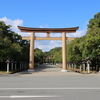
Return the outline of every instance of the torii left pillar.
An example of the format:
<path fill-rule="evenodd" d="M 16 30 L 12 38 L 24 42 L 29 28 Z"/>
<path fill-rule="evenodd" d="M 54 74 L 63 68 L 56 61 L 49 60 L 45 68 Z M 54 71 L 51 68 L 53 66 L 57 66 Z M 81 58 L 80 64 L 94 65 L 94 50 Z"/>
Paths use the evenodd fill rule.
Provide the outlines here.
<path fill-rule="evenodd" d="M 66 72 L 67 70 L 67 63 L 66 50 L 66 33 L 64 31 L 62 34 L 62 68 L 61 72 Z"/>
<path fill-rule="evenodd" d="M 30 36 L 31 34 L 30 39 L 30 54 L 29 63 L 29 67 L 28 71 L 35 71 L 34 68 L 34 46 L 35 36 L 35 32 L 31 32 Z"/>

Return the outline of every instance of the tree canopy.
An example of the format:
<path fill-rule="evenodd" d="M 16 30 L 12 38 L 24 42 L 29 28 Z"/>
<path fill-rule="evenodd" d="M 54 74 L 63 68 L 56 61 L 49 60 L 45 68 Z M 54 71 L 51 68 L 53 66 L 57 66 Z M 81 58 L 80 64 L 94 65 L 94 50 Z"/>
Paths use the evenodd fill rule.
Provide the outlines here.
<path fill-rule="evenodd" d="M 22 37 L 16 33 L 11 30 L 11 25 L 7 25 L 2 21 L 0 21 L 0 62 L 5 62 L 5 61 L 7 57 L 8 56 L 13 59 L 19 61 L 20 60 L 27 61 L 28 59 L 29 44 L 29 42 L 24 40 L 22 40 Z"/>
<path fill-rule="evenodd" d="M 100 12 L 96 14 L 92 20 L 91 18 L 88 25 L 87 25 L 88 27 L 86 35 L 79 38 L 77 38 L 69 43 L 68 46 L 68 61 L 74 61 L 78 62 L 81 61 L 81 60 L 86 58 L 89 57 L 94 60 L 96 60 L 94 61 L 100 60 Z"/>
<path fill-rule="evenodd" d="M 34 50 L 34 59 L 35 63 L 42 63 L 43 61 L 43 53 L 41 49 L 37 48 Z"/>

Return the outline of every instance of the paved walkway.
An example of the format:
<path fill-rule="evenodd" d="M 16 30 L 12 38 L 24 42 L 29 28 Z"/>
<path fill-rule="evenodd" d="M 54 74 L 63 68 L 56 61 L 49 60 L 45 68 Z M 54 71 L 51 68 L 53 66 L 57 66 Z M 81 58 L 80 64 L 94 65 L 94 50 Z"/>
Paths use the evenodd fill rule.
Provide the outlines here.
<path fill-rule="evenodd" d="M 85 75 L 83 74 L 82 74 L 74 72 L 68 70 L 68 72 L 61 72 L 62 69 L 59 67 L 54 66 L 56 65 L 44 64 L 42 65 L 38 65 L 40 66 L 35 67 L 35 72 L 28 72 L 27 70 L 17 73 L 16 74 L 16 75 L 25 76 L 80 76 Z M 93 74 L 91 75 L 100 76 L 100 74 Z M 89 76 L 91 74 L 85 74 L 87 75 Z"/>

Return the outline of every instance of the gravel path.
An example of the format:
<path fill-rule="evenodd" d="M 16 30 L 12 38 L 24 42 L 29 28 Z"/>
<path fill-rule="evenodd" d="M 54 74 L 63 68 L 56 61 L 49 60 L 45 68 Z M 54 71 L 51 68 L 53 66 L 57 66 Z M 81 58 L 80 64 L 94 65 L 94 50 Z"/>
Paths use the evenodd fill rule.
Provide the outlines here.
<path fill-rule="evenodd" d="M 40 66 L 35 67 L 35 72 L 29 72 L 26 70 L 22 72 L 16 73 L 16 75 L 25 76 L 83 76 L 81 75 L 85 76 L 83 75 L 87 76 L 85 75 L 92 76 L 90 75 L 96 76 L 100 76 L 100 74 L 82 74 L 74 72 L 68 70 L 67 72 L 61 72 L 62 69 L 59 67 L 54 66 L 56 65 L 44 64 L 42 65 L 38 65 Z"/>

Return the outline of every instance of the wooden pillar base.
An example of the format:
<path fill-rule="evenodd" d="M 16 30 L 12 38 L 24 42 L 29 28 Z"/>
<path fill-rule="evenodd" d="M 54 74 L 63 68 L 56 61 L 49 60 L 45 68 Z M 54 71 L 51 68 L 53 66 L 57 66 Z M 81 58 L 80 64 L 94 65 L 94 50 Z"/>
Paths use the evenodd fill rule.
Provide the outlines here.
<path fill-rule="evenodd" d="M 66 70 L 62 69 L 61 72 L 68 72 L 68 70 Z"/>

